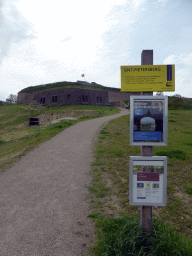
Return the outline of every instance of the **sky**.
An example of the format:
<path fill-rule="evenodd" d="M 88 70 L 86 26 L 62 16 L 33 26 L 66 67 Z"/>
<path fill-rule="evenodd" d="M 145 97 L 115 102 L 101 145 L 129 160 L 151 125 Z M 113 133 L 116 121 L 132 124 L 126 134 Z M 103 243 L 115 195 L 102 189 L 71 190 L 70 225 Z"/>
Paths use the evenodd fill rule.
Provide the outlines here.
<path fill-rule="evenodd" d="M 85 0 L 73 0 L 69 1 L 61 0 L 0 0 L 0 100 L 4 101 L 12 94 L 16 94 L 26 87 L 64 81 L 76 82 L 78 80 L 93 82 L 110 87 L 121 88 L 121 78 L 120 67 L 127 65 L 141 65 L 141 54 L 143 50 L 153 50 L 153 65 L 160 65 L 175 64 L 175 92 L 163 92 L 168 96 L 179 94 L 184 97 L 192 98 L 192 0 L 99 0 L 95 1 Z M 83 79 L 82 74 L 86 74 Z"/>

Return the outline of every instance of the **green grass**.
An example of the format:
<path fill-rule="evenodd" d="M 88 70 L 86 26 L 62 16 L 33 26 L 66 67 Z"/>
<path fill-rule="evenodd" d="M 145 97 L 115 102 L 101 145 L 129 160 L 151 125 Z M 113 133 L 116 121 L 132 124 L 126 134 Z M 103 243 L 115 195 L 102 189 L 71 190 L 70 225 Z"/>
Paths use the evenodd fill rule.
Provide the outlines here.
<path fill-rule="evenodd" d="M 169 111 L 170 110 L 192 110 L 192 99 L 188 98 L 180 98 L 172 96 L 173 97 L 169 97 L 168 104 Z"/>
<path fill-rule="evenodd" d="M 76 88 L 98 90 L 111 90 L 120 91 L 120 89 L 116 88 L 103 86 L 98 84 L 91 85 L 84 85 L 80 83 L 76 82 L 72 82 L 62 81 L 64 82 L 59 82 L 42 85 L 28 87 L 22 90 L 21 92 L 25 92 L 40 91 L 52 90 L 56 89 L 69 88 Z"/>
<path fill-rule="evenodd" d="M 168 156 L 169 158 L 173 158 L 182 160 L 186 160 L 187 158 L 187 153 L 185 151 L 179 150 L 160 150 L 162 151 L 158 151 L 157 154 L 159 156 Z"/>
<path fill-rule="evenodd" d="M 152 224 L 153 228 L 150 235 L 142 231 L 140 224 L 140 220 L 138 216 L 125 216 L 121 218 L 111 219 L 106 219 L 105 217 L 97 219 L 96 224 L 99 241 L 94 248 L 94 252 L 96 255 L 107 256 L 114 256 L 112 255 L 125 256 L 131 255 L 140 256 L 146 255 L 155 256 L 178 256 L 176 255 L 188 256 L 192 255 L 192 244 L 190 240 L 181 236 L 161 221 L 155 218 L 153 218 Z"/>
<path fill-rule="evenodd" d="M 142 245 L 144 236 L 140 236 L 138 217 L 140 213 L 140 207 L 129 205 L 129 156 L 140 156 L 140 147 L 130 146 L 129 133 L 129 125 L 130 127 L 129 115 L 118 118 L 111 121 L 101 130 L 94 148 L 95 156 L 95 160 L 92 165 L 92 185 L 89 187 L 90 191 L 90 204 L 92 211 L 89 215 L 95 222 L 98 239 L 98 243 L 92 247 L 91 255 L 101 256 L 108 255 L 192 255 L 192 145 L 192 134 L 191 130 L 192 118 L 192 111 L 186 110 L 168 110 L 168 119 L 173 121 L 168 123 L 168 145 L 165 147 L 153 147 L 153 155 L 165 155 L 168 157 L 167 192 L 167 205 L 164 207 L 153 207 L 153 232 L 150 239 L 152 243 L 151 251 L 146 251 L 145 245 Z M 128 220 L 128 216 L 132 218 Z"/>
<path fill-rule="evenodd" d="M 56 106 L 51 108 L 47 107 L 43 107 L 41 112 L 38 110 L 36 106 L 32 106 L 33 110 L 29 111 L 27 104 L 20 105 L 10 104 L 6 104 L 6 106 L 0 106 L 0 172 L 4 171 L 8 168 L 14 163 L 21 157 L 31 150 L 36 147 L 41 143 L 47 140 L 56 135 L 66 128 L 79 122 L 84 121 L 91 119 L 114 114 L 119 113 L 119 109 L 114 107 L 106 106 L 108 107 L 102 106 L 65 106 Z M 34 127 L 29 129 L 28 122 L 29 117 L 41 117 L 38 115 L 42 112 L 45 117 L 47 117 L 51 120 L 59 119 L 64 116 L 72 116 L 78 119 L 76 120 L 64 121 L 51 126 L 47 126 L 41 125 L 40 132 L 39 131 L 39 127 Z"/>

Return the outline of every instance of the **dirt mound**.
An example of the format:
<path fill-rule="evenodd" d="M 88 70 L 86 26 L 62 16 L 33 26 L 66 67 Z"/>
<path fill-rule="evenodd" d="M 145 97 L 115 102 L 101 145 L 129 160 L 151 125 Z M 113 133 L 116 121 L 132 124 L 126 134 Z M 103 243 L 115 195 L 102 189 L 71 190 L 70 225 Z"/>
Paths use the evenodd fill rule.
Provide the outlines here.
<path fill-rule="evenodd" d="M 63 118 L 68 117 L 76 118 L 77 119 L 81 117 L 90 116 L 92 116 L 98 114 L 98 112 L 97 111 L 93 112 L 93 110 L 73 110 L 69 111 L 63 111 L 51 112 L 43 113 L 37 117 L 39 117 L 40 124 L 41 123 L 45 125 L 45 126 L 49 125 L 52 121 Z"/>

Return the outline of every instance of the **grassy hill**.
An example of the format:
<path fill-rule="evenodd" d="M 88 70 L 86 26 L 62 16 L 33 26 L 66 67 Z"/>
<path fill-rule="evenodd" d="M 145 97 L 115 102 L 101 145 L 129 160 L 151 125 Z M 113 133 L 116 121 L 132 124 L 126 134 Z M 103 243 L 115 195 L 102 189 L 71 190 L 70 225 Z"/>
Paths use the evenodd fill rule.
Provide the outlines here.
<path fill-rule="evenodd" d="M 120 91 L 120 89 L 116 88 L 108 87 L 100 85 L 95 83 L 96 84 L 90 84 L 86 85 L 76 82 L 70 82 L 65 81 L 61 82 L 53 83 L 43 85 L 31 86 L 24 89 L 19 92 L 26 92 L 43 91 L 52 90 L 56 89 L 67 88 L 80 88 L 84 89 L 101 90 L 111 90 Z"/>
<path fill-rule="evenodd" d="M 0 104 L 0 172 L 4 170 L 9 167 L 22 156 L 35 147 L 44 141 L 49 139 L 68 127 L 79 122 L 100 117 L 114 114 L 119 113 L 120 110 L 114 107 L 106 106 L 82 106 L 78 105 L 74 106 L 73 105 L 55 106 L 50 109 L 50 107 L 45 107 L 39 108 L 36 106 L 30 106 L 30 107 L 26 104 L 18 105 L 5 102 L 5 106 L 2 104 Z M 40 127 L 29 128 L 28 124 L 29 124 L 28 117 L 39 117 Z M 76 120 L 65 121 L 51 126 L 47 126 L 50 122 L 64 117 L 72 117 L 78 119 Z"/>
<path fill-rule="evenodd" d="M 192 100 L 191 98 L 187 98 L 181 97 L 182 98 L 172 96 L 168 98 L 168 109 L 171 110 L 188 110 L 192 109 Z"/>
<path fill-rule="evenodd" d="M 98 140 L 95 146 L 95 161 L 92 165 L 92 184 L 89 188 L 90 194 L 91 212 L 88 216 L 95 220 L 96 233 L 98 237 L 97 245 L 93 246 L 93 251 L 91 255 L 97 256 L 110 255 L 129 256 L 127 255 L 174 256 L 192 256 L 192 157 L 192 133 L 191 129 L 192 115 L 192 110 L 168 110 L 168 145 L 165 147 L 153 147 L 153 156 L 167 156 L 168 160 L 167 169 L 167 203 L 165 207 L 157 206 L 153 206 L 152 234 L 148 236 L 142 232 L 140 225 L 140 206 L 129 205 L 129 156 L 140 156 L 140 147 L 136 146 L 130 146 L 130 119 L 129 115 L 118 118 L 111 121 L 100 131 Z M 175 101 L 181 103 L 184 99 L 171 99 L 172 107 L 176 107 Z"/>
<path fill-rule="evenodd" d="M 192 98 L 186 98 L 182 97 L 180 98 L 172 96 L 169 96 L 168 99 L 168 109 L 171 110 L 192 110 Z M 125 104 L 129 104 L 130 102 L 130 100 L 125 100 L 123 101 Z"/>

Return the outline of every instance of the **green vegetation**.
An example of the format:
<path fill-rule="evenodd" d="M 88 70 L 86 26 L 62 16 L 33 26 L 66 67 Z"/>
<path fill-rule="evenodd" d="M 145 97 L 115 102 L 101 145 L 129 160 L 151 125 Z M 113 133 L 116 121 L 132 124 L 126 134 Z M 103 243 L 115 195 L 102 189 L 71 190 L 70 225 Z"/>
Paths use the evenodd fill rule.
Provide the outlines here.
<path fill-rule="evenodd" d="M 192 99 L 188 98 L 186 98 L 180 97 L 182 98 L 171 96 L 173 97 L 169 97 L 168 104 L 168 108 L 171 110 L 192 110 Z"/>
<path fill-rule="evenodd" d="M 27 104 L 22 105 L 8 104 L 6 102 L 6 106 L 0 106 L 0 172 L 5 171 L 9 167 L 22 156 L 37 146 L 41 143 L 49 139 L 68 127 L 77 123 L 83 121 L 104 116 L 111 115 L 119 112 L 120 110 L 114 107 L 92 106 L 56 106 L 51 108 L 47 107 L 43 107 L 40 112 L 36 106 L 32 106 L 32 110 L 29 111 Z M 28 117 L 39 117 L 40 123 L 40 134 L 39 131 L 39 127 L 29 128 L 28 123 Z M 63 117 L 73 117 L 77 119 L 77 120 L 64 121 L 50 126 L 46 126 L 52 121 Z"/>
<path fill-rule="evenodd" d="M 169 96 L 168 99 L 168 109 L 171 110 L 192 110 L 192 99 L 188 98 L 180 98 L 172 96 Z M 123 100 L 124 103 L 129 105 L 130 107 L 130 100 Z M 169 120 L 169 122 L 176 122 L 173 120 Z"/>
<path fill-rule="evenodd" d="M 167 192 L 167 205 L 164 207 L 153 207 L 153 231 L 150 238 L 151 244 L 146 244 L 149 238 L 147 235 L 141 232 L 139 223 L 140 207 L 129 205 L 129 156 L 140 156 L 140 147 L 130 146 L 129 133 L 129 128 L 130 124 L 129 115 L 118 118 L 111 121 L 101 130 L 94 148 L 95 154 L 95 160 L 92 167 L 92 183 L 89 188 L 90 192 L 90 202 L 92 210 L 88 217 L 94 218 L 98 239 L 97 244 L 91 248 L 91 255 L 101 256 L 116 255 L 184 255 L 188 256 L 192 255 L 192 152 L 192 134 L 191 130 L 192 116 L 192 112 L 188 110 L 168 110 L 168 119 L 175 122 L 168 122 L 168 146 L 164 147 L 153 147 L 153 155 L 166 155 L 168 159 Z"/>
<path fill-rule="evenodd" d="M 130 107 L 130 100 L 123 100 L 122 102 L 126 104 L 127 106 L 128 104 L 128 110 Z"/>
<path fill-rule="evenodd" d="M 151 235 L 142 232 L 140 225 L 140 221 L 139 217 L 125 216 L 121 218 L 111 219 L 101 218 L 96 222 L 96 226 L 101 230 L 97 232 L 99 241 L 95 247 L 95 251 L 97 252 L 97 255 L 102 255 L 111 256 L 115 255 L 124 256 L 132 255 L 139 256 L 147 255 L 154 256 L 165 256 L 163 255 L 171 256 L 184 255 L 188 256 L 192 255 L 192 244 L 189 239 L 185 239 L 181 237 L 178 233 L 174 232 L 171 228 L 163 224 L 163 222 L 155 218 L 154 217 L 152 225 L 153 227 Z"/>
<path fill-rule="evenodd" d="M 161 156 L 168 156 L 170 158 L 174 158 L 184 160 L 188 159 L 187 158 L 187 153 L 185 151 L 179 150 L 163 150 L 156 153 L 158 154 L 156 155 Z"/>
<path fill-rule="evenodd" d="M 113 90 L 120 91 L 120 89 L 116 88 L 103 86 L 98 84 L 91 85 L 86 85 L 76 82 L 69 82 L 65 81 L 61 82 L 53 83 L 42 85 L 28 87 L 20 91 L 23 92 L 27 92 L 40 91 L 44 91 L 57 89 L 68 88 L 79 88 L 84 89 L 101 90 Z"/>

